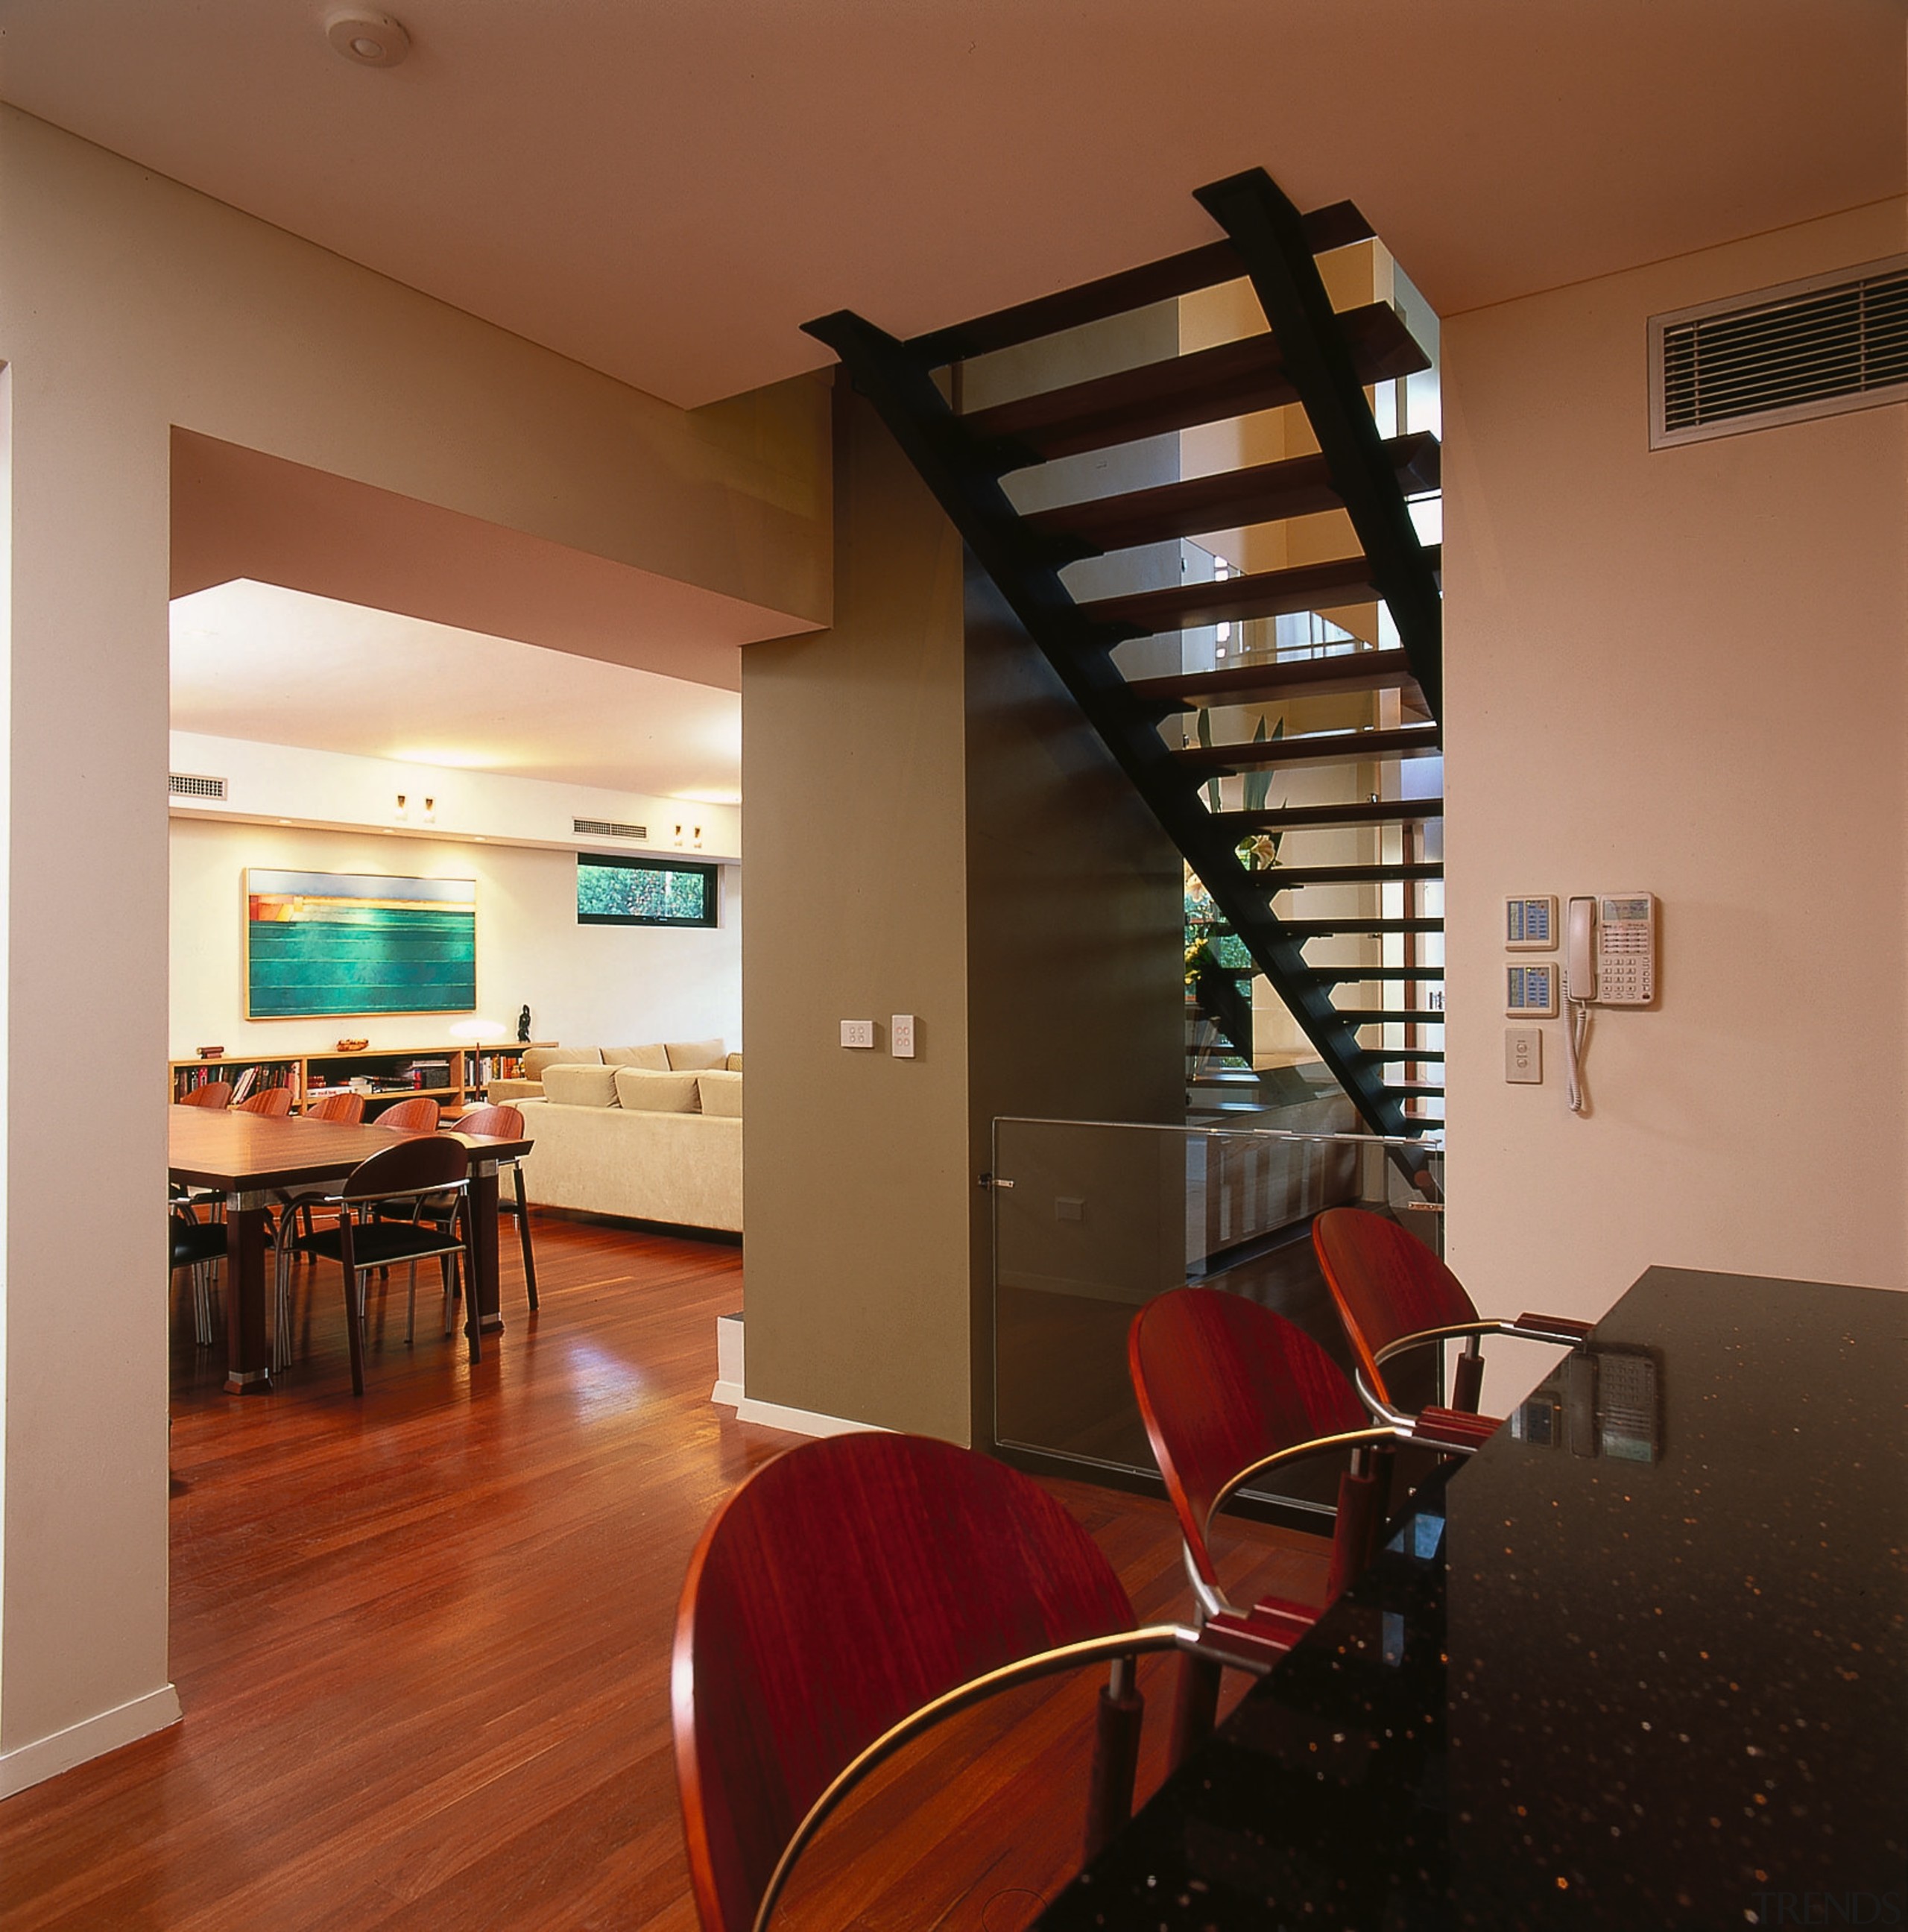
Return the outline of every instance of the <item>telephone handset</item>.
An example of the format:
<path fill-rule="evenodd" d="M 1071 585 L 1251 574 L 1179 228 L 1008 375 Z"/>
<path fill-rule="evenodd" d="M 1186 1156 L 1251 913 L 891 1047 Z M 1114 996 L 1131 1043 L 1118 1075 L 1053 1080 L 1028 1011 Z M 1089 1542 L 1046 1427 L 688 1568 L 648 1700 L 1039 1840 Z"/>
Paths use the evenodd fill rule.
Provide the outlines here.
<path fill-rule="evenodd" d="M 1582 1070 L 1594 1006 L 1647 1006 L 1654 1000 L 1656 947 L 1656 901 L 1646 892 L 1570 898 L 1567 914 L 1564 991 L 1568 1006 L 1566 1097 L 1571 1111 L 1584 1114 L 1589 1108 Z"/>
<path fill-rule="evenodd" d="M 1565 996 L 1571 1003 L 1633 1006 L 1648 1005 L 1654 998 L 1656 902 L 1647 892 L 1573 898 L 1569 901 L 1566 932 Z"/>

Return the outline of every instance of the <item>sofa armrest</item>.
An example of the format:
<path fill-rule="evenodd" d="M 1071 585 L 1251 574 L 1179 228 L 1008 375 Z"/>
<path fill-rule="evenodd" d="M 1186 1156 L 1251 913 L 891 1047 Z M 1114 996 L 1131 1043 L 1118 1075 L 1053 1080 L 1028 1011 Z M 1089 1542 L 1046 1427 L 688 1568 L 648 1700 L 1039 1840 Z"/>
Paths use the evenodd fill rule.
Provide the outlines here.
<path fill-rule="evenodd" d="M 518 1078 L 502 1078 L 490 1080 L 485 1089 L 487 1100 L 492 1105 L 513 1103 L 525 1100 L 542 1100 L 545 1092 L 542 1082 Z"/>

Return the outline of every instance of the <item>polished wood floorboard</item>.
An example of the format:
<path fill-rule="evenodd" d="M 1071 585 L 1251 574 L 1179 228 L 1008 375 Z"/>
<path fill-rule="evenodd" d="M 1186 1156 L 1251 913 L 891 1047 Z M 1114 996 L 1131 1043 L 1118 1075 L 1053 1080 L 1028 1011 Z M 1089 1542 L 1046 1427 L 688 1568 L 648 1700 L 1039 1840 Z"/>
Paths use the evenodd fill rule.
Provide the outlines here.
<path fill-rule="evenodd" d="M 540 1215 L 536 1228 L 542 1312 L 529 1317 L 506 1230 L 504 1334 L 474 1368 L 437 1331 L 438 1300 L 420 1281 L 418 1343 L 405 1347 L 401 1276 L 373 1309 L 366 1397 L 350 1396 L 337 1271 L 302 1270 L 302 1358 L 274 1396 L 233 1400 L 174 1308 L 171 1668 L 185 1712 L 183 1724 L 0 1804 L 0 1927 L 26 1928 L 694 1928 L 674 1781 L 668 1702 L 668 1643 L 686 1558 L 711 1509 L 744 1474 L 792 1440 L 711 1406 L 716 1317 L 741 1305 L 738 1247 Z M 789 1926 L 1015 1932 L 1076 1866 L 1090 1683 L 1034 1691 L 962 1721 L 882 1775 L 819 1844 L 788 1913 Z M 1165 1505 L 1076 1483 L 1053 1484 L 1115 1562 L 1144 1622 L 1184 1617 L 1190 1608 Z M 1324 1563 L 1312 1541 L 1244 1524 L 1231 1540 L 1239 1586 L 1316 1592 Z M 1154 1670 L 1142 1786 L 1157 1781 L 1166 1718 L 1166 1663 Z"/>

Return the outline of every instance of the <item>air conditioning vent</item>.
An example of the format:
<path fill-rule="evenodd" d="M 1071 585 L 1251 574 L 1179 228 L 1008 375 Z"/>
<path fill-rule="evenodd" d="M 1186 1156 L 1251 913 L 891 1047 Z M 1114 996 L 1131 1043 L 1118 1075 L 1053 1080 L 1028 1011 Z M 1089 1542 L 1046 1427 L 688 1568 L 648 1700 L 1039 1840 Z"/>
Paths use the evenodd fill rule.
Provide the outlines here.
<path fill-rule="evenodd" d="M 595 838 L 610 837 L 638 840 L 646 839 L 648 835 L 646 826 L 639 824 L 574 818 L 573 824 L 574 836 Z"/>
<path fill-rule="evenodd" d="M 1660 447 L 1908 399 L 1908 256 L 1898 258 L 1651 320 L 1652 447 Z"/>
<path fill-rule="evenodd" d="M 225 801 L 227 797 L 227 780 L 223 777 L 172 772 L 169 775 L 169 792 L 172 796 Z"/>

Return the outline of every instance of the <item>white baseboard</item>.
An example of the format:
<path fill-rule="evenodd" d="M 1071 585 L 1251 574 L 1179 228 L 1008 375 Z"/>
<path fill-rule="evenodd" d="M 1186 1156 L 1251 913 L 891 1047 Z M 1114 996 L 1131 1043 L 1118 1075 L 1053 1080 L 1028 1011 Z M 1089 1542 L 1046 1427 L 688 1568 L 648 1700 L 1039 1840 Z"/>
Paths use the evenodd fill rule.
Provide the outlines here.
<path fill-rule="evenodd" d="M 715 1403 L 736 1408 L 744 1400 L 744 1322 L 742 1316 L 739 1313 L 717 1318 L 718 1379 L 712 1389 L 710 1400 Z"/>
<path fill-rule="evenodd" d="M 4 1798 L 178 1721 L 182 1714 L 176 1690 L 170 1682 L 155 1690 L 41 1738 L 0 1754 L 0 1798 Z"/>
<path fill-rule="evenodd" d="M 736 1403 L 736 1420 L 808 1437 L 826 1437 L 856 1432 L 889 1432 L 880 1426 L 745 1397 Z"/>
<path fill-rule="evenodd" d="M 757 1424 L 801 1436 L 818 1438 L 857 1432 L 879 1431 L 878 1426 L 775 1403 L 751 1400 L 746 1395 L 744 1368 L 745 1328 L 742 1314 L 718 1317 L 718 1378 L 712 1390 L 710 1402 L 734 1408 L 737 1421 Z"/>

